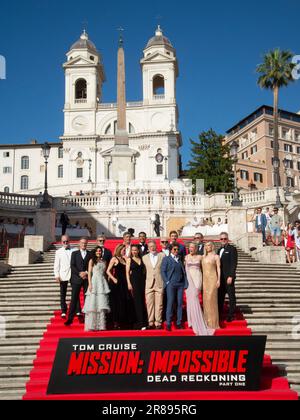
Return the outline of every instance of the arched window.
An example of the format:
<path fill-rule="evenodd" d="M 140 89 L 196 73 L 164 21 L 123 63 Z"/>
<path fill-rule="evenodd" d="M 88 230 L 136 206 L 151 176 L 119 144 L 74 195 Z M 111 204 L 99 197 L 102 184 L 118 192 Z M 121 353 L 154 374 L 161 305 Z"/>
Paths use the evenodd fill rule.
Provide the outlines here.
<path fill-rule="evenodd" d="M 9 187 L 5 187 L 4 189 L 4 193 L 9 193 L 10 191 Z"/>
<path fill-rule="evenodd" d="M 156 75 L 153 79 L 153 95 L 155 96 L 159 95 L 160 96 L 164 96 L 165 94 L 165 80 L 163 76 L 161 75 Z"/>
<path fill-rule="evenodd" d="M 105 135 L 107 135 L 111 134 L 111 124 L 109 124 L 105 131 Z"/>
<path fill-rule="evenodd" d="M 29 180 L 28 176 L 22 176 L 21 179 L 21 190 L 28 190 L 29 186 Z"/>
<path fill-rule="evenodd" d="M 63 158 L 64 150 L 64 148 L 63 147 L 59 147 L 58 150 L 58 158 L 61 159 Z"/>
<path fill-rule="evenodd" d="M 58 178 L 63 178 L 63 165 L 59 165 L 58 168 Z"/>
<path fill-rule="evenodd" d="M 105 130 L 105 135 L 107 135 L 116 134 L 117 130 L 117 120 L 113 121 L 115 122 L 109 124 Z M 128 125 L 128 130 L 129 134 L 134 134 L 136 133 L 135 128 L 130 122 Z"/>
<path fill-rule="evenodd" d="M 28 170 L 29 168 L 29 157 L 27 156 L 23 156 L 21 159 L 21 169 L 24 170 Z"/>
<path fill-rule="evenodd" d="M 129 134 L 135 134 L 135 130 L 134 126 L 130 123 L 129 124 Z"/>
<path fill-rule="evenodd" d="M 81 99 L 87 99 L 87 83 L 85 79 L 80 79 L 76 81 L 75 90 L 75 98 L 76 100 Z"/>

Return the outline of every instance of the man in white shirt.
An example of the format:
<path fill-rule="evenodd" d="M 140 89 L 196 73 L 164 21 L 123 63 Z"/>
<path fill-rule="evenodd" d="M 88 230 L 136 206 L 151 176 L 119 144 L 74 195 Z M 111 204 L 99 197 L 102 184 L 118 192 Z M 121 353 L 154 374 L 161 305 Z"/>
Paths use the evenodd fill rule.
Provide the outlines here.
<path fill-rule="evenodd" d="M 56 251 L 55 257 L 54 268 L 54 273 L 55 279 L 60 286 L 61 308 L 62 313 L 61 316 L 62 318 L 66 318 L 67 308 L 66 298 L 68 286 L 68 282 L 70 281 L 71 277 L 71 256 L 75 249 L 71 249 L 69 236 L 65 235 L 61 237 L 62 248 Z M 80 313 L 80 308 L 79 306 L 77 313 Z"/>
<path fill-rule="evenodd" d="M 148 244 L 149 253 L 143 257 L 143 261 L 145 265 L 146 269 L 146 302 L 148 315 L 148 319 L 149 327 L 153 329 L 154 327 L 158 330 L 162 329 L 163 315 L 163 304 L 164 286 L 161 271 L 162 262 L 165 257 L 165 253 L 158 253 L 157 250 L 156 242 L 152 241 Z"/>

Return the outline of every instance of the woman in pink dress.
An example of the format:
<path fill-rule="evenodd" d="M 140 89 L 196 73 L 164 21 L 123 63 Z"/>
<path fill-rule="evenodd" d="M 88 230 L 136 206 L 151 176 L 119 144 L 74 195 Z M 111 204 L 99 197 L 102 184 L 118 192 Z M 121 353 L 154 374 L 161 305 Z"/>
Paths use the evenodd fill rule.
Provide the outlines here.
<path fill-rule="evenodd" d="M 202 288 L 201 256 L 197 254 L 197 244 L 191 243 L 189 247 L 189 255 L 186 256 L 185 260 L 185 264 L 186 270 L 189 286 L 186 292 L 187 306 L 187 314 L 189 327 L 191 327 L 197 336 L 207 336 L 214 335 L 215 330 L 207 327 L 203 314 L 200 303 L 200 295 Z"/>

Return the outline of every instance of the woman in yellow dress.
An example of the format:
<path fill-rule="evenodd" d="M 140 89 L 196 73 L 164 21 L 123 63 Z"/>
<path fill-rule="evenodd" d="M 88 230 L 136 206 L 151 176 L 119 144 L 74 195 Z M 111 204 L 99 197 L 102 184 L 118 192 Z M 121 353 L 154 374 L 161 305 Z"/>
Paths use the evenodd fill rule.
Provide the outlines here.
<path fill-rule="evenodd" d="M 203 300 L 204 316 L 208 327 L 214 329 L 220 329 L 219 323 L 218 300 L 218 290 L 220 286 L 221 271 L 220 258 L 215 252 L 215 248 L 213 242 L 208 242 L 205 246 L 204 256 L 202 260 L 203 282 Z"/>

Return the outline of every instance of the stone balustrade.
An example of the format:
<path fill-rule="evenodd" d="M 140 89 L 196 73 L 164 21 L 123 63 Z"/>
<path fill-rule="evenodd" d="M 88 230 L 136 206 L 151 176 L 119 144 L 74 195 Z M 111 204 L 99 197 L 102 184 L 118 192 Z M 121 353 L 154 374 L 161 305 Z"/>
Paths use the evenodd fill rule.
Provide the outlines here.
<path fill-rule="evenodd" d="M 0 192 L 0 207 L 3 208 L 14 208 L 19 207 L 26 208 L 30 208 L 34 209 L 38 207 L 39 197 L 35 195 L 29 195 L 13 194 Z"/>
<path fill-rule="evenodd" d="M 198 213 L 202 211 L 208 212 L 214 210 L 226 210 L 230 208 L 233 197 L 232 193 L 223 193 L 210 195 L 193 195 L 182 192 L 168 193 L 161 194 L 158 192 L 141 192 L 135 191 L 123 192 L 107 191 L 103 193 L 92 193 L 81 196 L 77 196 L 62 198 L 57 197 L 53 199 L 53 207 L 60 211 L 64 209 L 75 210 L 85 209 L 98 211 L 118 209 L 127 210 L 138 209 L 161 210 L 194 211 Z M 31 210 L 36 210 L 39 206 L 40 197 L 35 195 L 27 195 L 0 193 L 0 208 L 19 208 Z M 260 191 L 242 192 L 240 196 L 243 203 L 243 207 L 253 209 L 259 206 L 272 206 L 276 201 L 276 189 L 269 189 Z M 280 190 L 281 201 L 284 202 L 284 191 Z"/>

